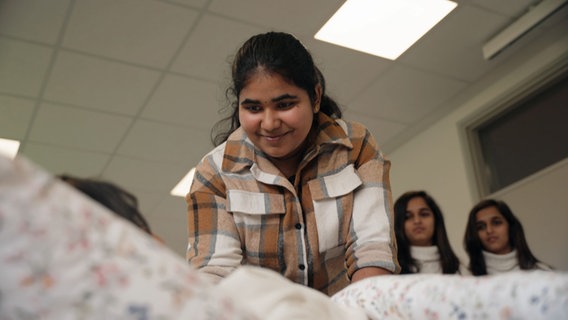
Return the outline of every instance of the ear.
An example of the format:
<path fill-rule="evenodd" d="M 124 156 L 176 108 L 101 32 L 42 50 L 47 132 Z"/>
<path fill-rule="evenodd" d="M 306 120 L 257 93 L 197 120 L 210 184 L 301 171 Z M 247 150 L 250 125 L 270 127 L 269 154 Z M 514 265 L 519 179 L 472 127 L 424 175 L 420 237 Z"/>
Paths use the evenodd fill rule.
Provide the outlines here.
<path fill-rule="evenodd" d="M 320 108 L 321 99 L 322 95 L 322 88 L 320 84 L 317 84 L 315 88 L 315 99 L 313 109 L 314 114 L 319 112 Z"/>

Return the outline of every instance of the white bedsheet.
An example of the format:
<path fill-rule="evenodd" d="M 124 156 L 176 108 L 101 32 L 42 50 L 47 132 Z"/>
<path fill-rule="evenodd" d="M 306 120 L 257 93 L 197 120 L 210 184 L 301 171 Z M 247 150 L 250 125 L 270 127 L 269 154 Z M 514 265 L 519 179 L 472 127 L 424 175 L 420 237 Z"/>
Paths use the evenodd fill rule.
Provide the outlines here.
<path fill-rule="evenodd" d="M 477 277 L 471 276 L 419 274 L 383 276 L 368 279 L 352 284 L 332 297 L 333 301 L 346 306 L 361 307 L 371 319 L 548 319 L 553 320 L 568 319 L 568 272 L 536 271 L 518 271 L 489 276 Z"/>
<path fill-rule="evenodd" d="M 0 320 L 31 319 L 290 319 L 440 319 L 568 319 L 568 274 L 564 272 L 519 272 L 487 277 L 469 277 L 433 275 L 380 276 L 354 283 L 330 298 L 315 290 L 293 283 L 275 272 L 251 267 L 243 267 L 215 286 L 178 256 L 148 235 L 25 159 L 10 160 L 0 155 Z"/>

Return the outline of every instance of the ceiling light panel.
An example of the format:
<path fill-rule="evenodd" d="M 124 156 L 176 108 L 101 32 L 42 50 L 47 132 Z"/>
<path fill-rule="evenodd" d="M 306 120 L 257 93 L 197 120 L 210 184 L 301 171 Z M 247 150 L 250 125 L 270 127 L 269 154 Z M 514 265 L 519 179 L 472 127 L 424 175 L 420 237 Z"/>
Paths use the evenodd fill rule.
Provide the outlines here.
<path fill-rule="evenodd" d="M 448 14 L 457 6 L 456 2 L 445 0 L 348 0 L 342 6 L 315 35 L 316 39 L 388 59 L 395 60 Z"/>
<path fill-rule="evenodd" d="M 0 154 L 1 154 L 10 158 L 13 159 L 16 155 L 18 151 L 20 145 L 19 141 L 15 140 L 0 138 Z"/>
<path fill-rule="evenodd" d="M 185 197 L 189 192 L 193 179 L 195 171 L 195 168 L 192 168 L 178 183 L 170 192 L 170 194 L 174 196 Z"/>

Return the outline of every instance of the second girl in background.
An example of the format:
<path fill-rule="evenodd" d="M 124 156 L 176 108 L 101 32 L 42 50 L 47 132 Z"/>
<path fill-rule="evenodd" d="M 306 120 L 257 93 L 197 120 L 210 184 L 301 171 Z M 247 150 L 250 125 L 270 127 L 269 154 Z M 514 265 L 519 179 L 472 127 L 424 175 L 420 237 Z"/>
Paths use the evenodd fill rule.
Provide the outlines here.
<path fill-rule="evenodd" d="M 537 259 L 531 251 L 526 240 L 522 224 L 505 202 L 493 199 L 487 199 L 481 201 L 473 207 L 469 214 L 464 241 L 464 245 L 470 259 L 470 269 L 472 274 L 477 276 L 481 275 L 494 274 L 518 270 L 550 270 L 551 268 Z"/>
<path fill-rule="evenodd" d="M 397 199 L 394 205 L 395 217 L 395 230 L 398 247 L 398 257 L 402 274 L 417 273 L 429 273 L 446 274 L 465 273 L 458 258 L 452 249 L 448 239 L 442 212 L 433 198 L 424 191 L 410 191 L 405 193 Z"/>

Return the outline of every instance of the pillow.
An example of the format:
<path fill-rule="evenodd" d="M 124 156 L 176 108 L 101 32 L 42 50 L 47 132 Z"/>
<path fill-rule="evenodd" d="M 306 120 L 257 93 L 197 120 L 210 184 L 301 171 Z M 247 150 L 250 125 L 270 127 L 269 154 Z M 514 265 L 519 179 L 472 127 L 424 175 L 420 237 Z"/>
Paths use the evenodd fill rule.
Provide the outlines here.
<path fill-rule="evenodd" d="M 292 319 L 297 320 L 304 319 L 309 320 L 314 319 L 337 320 L 366 320 L 367 318 L 363 310 L 357 307 L 347 307 L 332 302 L 328 296 L 321 292 L 309 287 L 295 283 L 275 271 L 264 268 L 249 266 L 242 266 L 220 282 L 218 288 L 239 300 L 239 305 L 245 306 L 249 310 L 254 310 L 260 319 L 285 320 Z"/>
<path fill-rule="evenodd" d="M 215 289 L 195 270 L 189 267 L 185 261 L 160 243 L 130 223 L 116 216 L 105 208 L 61 181 L 22 158 L 11 161 L 0 154 L 0 319 L 7 319 L 239 319 L 251 319 L 255 317 L 235 303 L 232 298 Z"/>
<path fill-rule="evenodd" d="M 332 296 L 334 302 L 353 307 L 358 306 L 364 309 L 370 319 L 555 319 L 568 319 L 568 273 L 545 271 L 517 271 L 508 273 L 478 277 L 471 276 L 422 274 L 378 276 L 354 283 Z"/>

